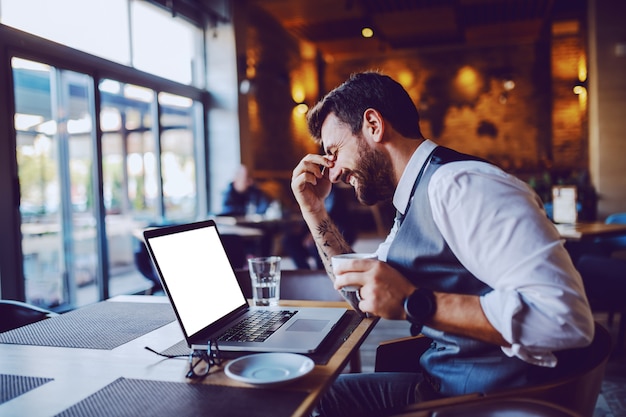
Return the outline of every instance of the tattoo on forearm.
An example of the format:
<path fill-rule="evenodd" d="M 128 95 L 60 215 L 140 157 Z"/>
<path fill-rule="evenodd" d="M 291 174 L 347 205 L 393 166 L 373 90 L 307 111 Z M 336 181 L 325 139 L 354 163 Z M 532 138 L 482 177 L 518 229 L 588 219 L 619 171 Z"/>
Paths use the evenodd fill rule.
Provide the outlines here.
<path fill-rule="evenodd" d="M 333 224 L 329 218 L 324 218 L 317 227 L 317 234 L 322 237 L 326 235 L 328 233 L 334 228 L 336 229 Z"/>
<path fill-rule="evenodd" d="M 316 233 L 314 237 L 319 252 L 323 260 L 328 262 L 324 262 L 326 265 L 330 261 L 331 253 L 342 253 L 349 252 L 351 249 L 343 237 L 341 233 L 329 218 L 326 218 L 320 222 L 316 229 Z"/>

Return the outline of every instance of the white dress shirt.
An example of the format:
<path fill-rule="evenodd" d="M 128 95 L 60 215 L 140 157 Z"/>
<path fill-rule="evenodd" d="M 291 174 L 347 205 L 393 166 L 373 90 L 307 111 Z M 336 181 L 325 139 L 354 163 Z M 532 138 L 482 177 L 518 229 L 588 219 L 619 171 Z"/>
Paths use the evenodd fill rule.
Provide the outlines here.
<path fill-rule="evenodd" d="M 449 163 L 439 168 L 432 176 L 428 190 L 434 221 L 451 249 L 466 269 L 494 290 L 480 297 L 480 303 L 488 320 L 512 346 L 502 348 L 506 354 L 537 365 L 556 366 L 556 360 L 552 351 L 584 346 L 593 339 L 593 320 L 580 275 L 575 268 L 556 229 L 546 215 L 541 200 L 527 184 L 493 165 L 476 161 L 459 161 Z M 401 178 L 393 199 L 394 206 L 403 215 L 407 209 L 413 185 L 421 168 L 436 145 L 427 139 L 414 153 Z M 386 260 L 388 251 L 397 229 L 396 223 L 377 251 L 379 259 Z"/>

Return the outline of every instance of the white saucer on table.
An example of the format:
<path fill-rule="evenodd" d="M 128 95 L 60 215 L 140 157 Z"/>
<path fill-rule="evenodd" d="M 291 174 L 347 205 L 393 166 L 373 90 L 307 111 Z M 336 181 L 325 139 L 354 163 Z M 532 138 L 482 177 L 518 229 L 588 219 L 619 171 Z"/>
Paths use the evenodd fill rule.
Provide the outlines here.
<path fill-rule="evenodd" d="M 291 353 L 262 353 L 244 356 L 229 362 L 225 368 L 226 375 L 235 380 L 255 385 L 276 385 L 302 377 L 312 371 L 315 365 L 312 359 L 303 355 Z"/>

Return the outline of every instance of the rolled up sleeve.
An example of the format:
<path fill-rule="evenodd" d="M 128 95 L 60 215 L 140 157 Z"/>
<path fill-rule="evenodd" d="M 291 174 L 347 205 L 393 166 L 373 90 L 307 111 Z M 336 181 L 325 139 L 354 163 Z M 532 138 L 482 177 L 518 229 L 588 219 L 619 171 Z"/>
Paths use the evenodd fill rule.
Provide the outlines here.
<path fill-rule="evenodd" d="M 442 167 L 433 177 L 429 186 L 429 193 L 434 220 L 451 249 L 466 268 L 475 276 L 494 289 L 481 297 L 480 302 L 487 319 L 511 346 L 502 348 L 505 353 L 531 363 L 544 366 L 556 366 L 554 351 L 584 346 L 590 343 L 593 337 L 593 320 L 580 275 L 576 270 L 556 230 L 547 217 L 536 194 L 524 183 L 487 164 L 476 162 L 461 162 Z"/>

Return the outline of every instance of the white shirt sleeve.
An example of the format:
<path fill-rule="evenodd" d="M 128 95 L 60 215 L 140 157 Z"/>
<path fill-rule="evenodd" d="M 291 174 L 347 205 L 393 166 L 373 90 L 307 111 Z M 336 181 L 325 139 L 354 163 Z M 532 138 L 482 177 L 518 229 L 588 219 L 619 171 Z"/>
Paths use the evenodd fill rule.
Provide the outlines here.
<path fill-rule="evenodd" d="M 588 345 L 593 337 L 593 320 L 580 275 L 575 268 L 555 228 L 545 214 L 538 196 L 523 182 L 491 165 L 473 161 L 463 161 L 448 164 L 438 169 L 432 176 L 428 191 L 434 220 L 451 249 L 463 265 L 474 275 L 494 290 L 481 297 L 481 305 L 488 320 L 512 346 L 502 350 L 507 354 L 538 365 L 553 366 L 557 363 L 552 351 Z"/>

